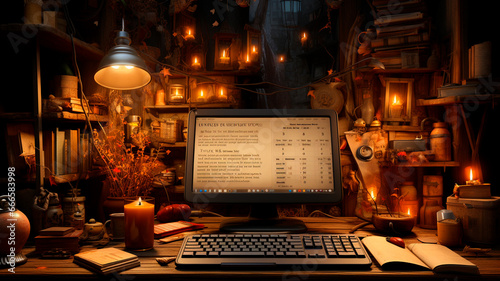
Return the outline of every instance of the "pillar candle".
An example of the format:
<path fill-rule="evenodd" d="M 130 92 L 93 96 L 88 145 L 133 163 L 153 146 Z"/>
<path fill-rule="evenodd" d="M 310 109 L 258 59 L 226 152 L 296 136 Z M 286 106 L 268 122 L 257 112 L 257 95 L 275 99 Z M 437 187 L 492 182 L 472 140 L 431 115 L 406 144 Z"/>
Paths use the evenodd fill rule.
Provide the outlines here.
<path fill-rule="evenodd" d="M 154 198 L 150 197 L 146 197 L 140 198 L 126 198 L 124 207 L 125 223 L 125 247 L 132 250 L 148 250 L 153 248 L 154 242 Z"/>

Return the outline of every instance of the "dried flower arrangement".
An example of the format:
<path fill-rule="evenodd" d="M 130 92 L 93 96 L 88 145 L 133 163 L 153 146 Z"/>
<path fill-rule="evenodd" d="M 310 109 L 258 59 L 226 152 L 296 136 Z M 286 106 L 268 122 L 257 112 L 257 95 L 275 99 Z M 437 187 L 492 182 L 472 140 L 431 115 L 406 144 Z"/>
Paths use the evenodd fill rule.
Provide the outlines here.
<path fill-rule="evenodd" d="M 108 175 L 108 179 L 110 184 L 110 196 L 119 197 L 146 196 L 151 192 L 154 176 L 161 172 L 164 168 L 163 163 L 154 156 L 149 155 L 146 151 L 150 142 L 149 137 L 145 132 L 140 132 L 132 135 L 133 142 L 130 146 L 126 146 L 124 142 L 124 131 L 115 129 L 106 134 L 102 131 L 98 133 L 94 131 L 94 142 L 97 152 L 98 161 L 104 162 L 103 168 Z"/>

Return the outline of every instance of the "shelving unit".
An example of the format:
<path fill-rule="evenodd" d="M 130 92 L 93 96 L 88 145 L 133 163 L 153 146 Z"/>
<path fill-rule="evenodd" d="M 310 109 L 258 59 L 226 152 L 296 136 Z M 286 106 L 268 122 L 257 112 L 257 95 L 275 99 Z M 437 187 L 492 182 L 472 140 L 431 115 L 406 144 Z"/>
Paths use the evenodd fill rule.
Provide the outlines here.
<path fill-rule="evenodd" d="M 22 91 L 14 92 L 17 96 L 16 104 L 22 111 L 9 112 L 10 108 L 4 107 L 0 112 L 0 118 L 6 126 L 15 126 L 20 122 L 33 125 L 36 166 L 36 186 L 41 187 L 44 183 L 45 174 L 44 161 L 44 140 L 43 135 L 44 127 L 58 126 L 60 125 L 70 128 L 82 127 L 87 120 L 84 114 L 64 111 L 58 112 L 43 112 L 43 96 L 47 95 L 42 86 L 48 83 L 45 70 L 54 68 L 53 63 L 64 57 L 72 57 L 74 52 L 81 64 L 80 68 L 97 64 L 104 55 L 103 51 L 92 45 L 71 36 L 55 28 L 41 24 L 2 24 L 0 28 L 0 33 L 8 39 L 2 43 L 10 42 L 12 49 L 6 51 L 2 56 L 26 57 L 33 64 L 22 66 L 13 64 L 18 62 L 14 59 L 9 60 L 5 57 L 6 67 L 16 69 L 25 67 L 24 77 L 31 75 L 32 79 L 32 85 L 22 85 Z M 72 173 L 57 175 L 55 179 L 56 183 L 60 183 L 97 176 L 94 170 L 86 173 Z M 89 122 L 108 122 L 108 116 L 89 114 Z M 82 74 L 83 84 L 95 83 Z M 29 78 L 18 78 L 21 83 L 28 84 Z"/>

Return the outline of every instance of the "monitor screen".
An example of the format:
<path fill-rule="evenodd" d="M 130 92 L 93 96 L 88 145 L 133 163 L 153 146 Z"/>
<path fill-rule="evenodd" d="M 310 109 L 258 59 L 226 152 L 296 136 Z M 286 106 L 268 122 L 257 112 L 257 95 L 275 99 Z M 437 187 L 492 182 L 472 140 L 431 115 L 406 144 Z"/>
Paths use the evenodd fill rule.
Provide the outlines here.
<path fill-rule="evenodd" d="M 188 139 L 186 155 L 185 192 L 186 199 L 196 204 L 221 203 L 332 203 L 340 201 L 342 192 L 341 184 L 339 147 L 337 127 L 337 116 L 335 111 L 306 109 L 286 110 L 226 109 L 200 109 L 189 112 Z"/>

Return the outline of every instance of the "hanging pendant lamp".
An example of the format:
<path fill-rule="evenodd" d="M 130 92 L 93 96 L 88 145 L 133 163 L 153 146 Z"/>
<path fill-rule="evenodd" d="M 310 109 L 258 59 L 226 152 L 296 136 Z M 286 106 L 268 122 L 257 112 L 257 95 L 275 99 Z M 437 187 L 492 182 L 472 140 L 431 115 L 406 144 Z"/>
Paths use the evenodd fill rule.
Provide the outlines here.
<path fill-rule="evenodd" d="M 115 42 L 116 45 L 111 48 L 101 61 L 97 71 L 94 76 L 94 80 L 100 85 L 107 88 L 119 90 L 128 90 L 140 88 L 148 84 L 151 80 L 151 75 L 149 72 L 145 62 L 138 54 L 136 50 L 130 46 L 131 40 L 128 33 L 124 31 L 124 24 L 122 19 L 122 30 L 118 32 Z"/>

